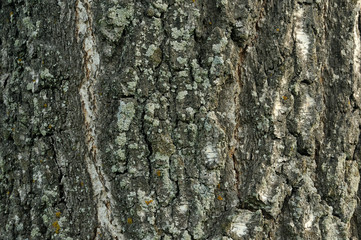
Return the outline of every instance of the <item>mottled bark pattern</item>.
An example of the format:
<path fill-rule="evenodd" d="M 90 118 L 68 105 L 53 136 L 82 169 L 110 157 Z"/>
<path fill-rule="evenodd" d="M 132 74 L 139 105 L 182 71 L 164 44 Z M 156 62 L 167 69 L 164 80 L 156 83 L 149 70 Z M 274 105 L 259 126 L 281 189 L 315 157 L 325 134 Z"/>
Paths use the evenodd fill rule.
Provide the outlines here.
<path fill-rule="evenodd" d="M 92 0 L 67 0 L 49 1 L 7 0 L 0 3 L 0 239 L 222 239 L 361 239 L 361 190 L 359 186 L 361 159 L 360 131 L 361 83 L 360 0 L 287 0 L 283 1 L 247 0 L 156 0 L 152 1 Z"/>

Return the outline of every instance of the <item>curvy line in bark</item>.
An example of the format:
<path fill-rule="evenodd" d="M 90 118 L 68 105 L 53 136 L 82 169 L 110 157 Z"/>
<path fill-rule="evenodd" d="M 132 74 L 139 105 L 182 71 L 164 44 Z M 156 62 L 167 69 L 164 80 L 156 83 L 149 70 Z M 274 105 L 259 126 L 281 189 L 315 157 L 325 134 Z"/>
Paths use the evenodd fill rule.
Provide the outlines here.
<path fill-rule="evenodd" d="M 92 187 L 94 194 L 94 199 L 96 203 L 98 223 L 99 225 L 96 231 L 95 239 L 99 238 L 100 229 L 106 229 L 111 235 L 113 239 L 125 239 L 121 233 L 121 227 L 118 220 L 112 215 L 112 206 L 115 206 L 115 201 L 110 191 L 111 188 L 110 183 L 102 168 L 102 163 L 100 158 L 97 154 L 97 140 L 95 130 L 96 126 L 97 106 L 96 98 L 94 94 L 94 90 L 96 82 L 97 73 L 100 61 L 98 53 L 96 49 L 96 41 L 93 34 L 92 25 L 91 1 L 86 0 L 82 1 L 77 1 L 76 10 L 77 41 L 82 44 L 84 61 L 84 68 L 85 76 L 81 83 L 79 91 L 80 97 L 81 97 L 82 109 L 84 116 L 86 131 L 86 142 L 89 153 L 85 158 L 87 168 L 91 181 Z"/>

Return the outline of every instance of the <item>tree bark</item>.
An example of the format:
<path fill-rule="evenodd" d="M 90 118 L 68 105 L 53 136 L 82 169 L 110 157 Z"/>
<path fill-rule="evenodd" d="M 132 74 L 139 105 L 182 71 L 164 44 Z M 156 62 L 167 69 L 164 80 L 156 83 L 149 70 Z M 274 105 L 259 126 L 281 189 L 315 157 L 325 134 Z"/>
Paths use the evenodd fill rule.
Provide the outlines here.
<path fill-rule="evenodd" d="M 0 44 L 1 48 L 0 85 L 0 239 L 274 239 L 361 239 L 360 170 L 361 162 L 360 129 L 361 85 L 360 0 L 287 0 L 283 1 L 249 0 L 156 0 L 152 1 L 90 0 L 69 0 L 47 1 L 9 0 L 0 2 Z"/>

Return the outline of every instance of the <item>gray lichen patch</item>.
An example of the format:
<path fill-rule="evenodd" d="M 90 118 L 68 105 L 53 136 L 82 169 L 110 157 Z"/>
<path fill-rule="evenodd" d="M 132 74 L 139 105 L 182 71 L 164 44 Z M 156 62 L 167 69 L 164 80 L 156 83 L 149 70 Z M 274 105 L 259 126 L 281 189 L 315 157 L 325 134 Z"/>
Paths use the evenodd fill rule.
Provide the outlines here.
<path fill-rule="evenodd" d="M 120 101 L 120 102 L 117 115 L 117 124 L 120 131 L 128 131 L 130 127 L 130 125 L 135 114 L 135 107 L 134 103 L 130 101 L 131 102 Z"/>
<path fill-rule="evenodd" d="M 131 22 L 132 18 L 134 14 L 134 8 L 133 4 L 129 3 L 126 7 L 116 6 L 112 7 L 108 9 L 106 15 L 99 21 L 101 33 L 109 40 L 113 42 L 119 41 L 122 36 L 124 30 Z"/>
<path fill-rule="evenodd" d="M 114 153 L 119 161 L 111 167 L 111 172 L 118 172 L 123 173 L 126 169 L 126 157 L 127 159 L 126 152 L 128 143 L 127 134 L 130 128 L 132 122 L 135 115 L 135 104 L 131 101 L 120 101 L 117 114 L 117 126 L 119 131 L 119 135 L 115 138 L 115 142 L 117 149 Z"/>
<path fill-rule="evenodd" d="M 151 63 L 155 66 L 153 67 L 158 67 L 162 61 L 162 51 L 160 47 L 155 47 L 157 46 L 153 45 L 154 44 L 150 45 L 145 55 L 150 58 Z"/>

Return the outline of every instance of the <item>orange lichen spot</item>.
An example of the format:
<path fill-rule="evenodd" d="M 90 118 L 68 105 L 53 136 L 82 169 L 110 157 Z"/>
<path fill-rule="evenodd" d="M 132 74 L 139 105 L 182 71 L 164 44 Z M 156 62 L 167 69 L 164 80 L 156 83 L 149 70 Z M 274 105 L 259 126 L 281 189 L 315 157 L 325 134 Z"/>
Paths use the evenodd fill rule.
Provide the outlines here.
<path fill-rule="evenodd" d="M 80 184 L 83 188 L 84 185 L 84 182 L 82 181 L 81 180 Z"/>
<path fill-rule="evenodd" d="M 52 127 L 51 123 L 50 125 L 49 123 L 48 128 L 51 129 Z"/>
<path fill-rule="evenodd" d="M 194 4 L 196 1 L 196 0 L 192 0 Z"/>
<path fill-rule="evenodd" d="M 148 205 L 154 201 L 152 199 L 148 201 L 146 201 L 144 202 Z"/>
<path fill-rule="evenodd" d="M 209 21 L 209 25 L 213 24 L 211 23 L 213 22 Z"/>
<path fill-rule="evenodd" d="M 222 199 L 223 201 L 223 199 L 220 195 L 216 198 L 221 201 Z"/>
<path fill-rule="evenodd" d="M 58 222 L 59 221 L 56 221 L 52 223 L 52 225 L 55 229 L 55 233 L 58 234 L 60 230 L 60 226 Z"/>
<path fill-rule="evenodd" d="M 275 30 L 278 32 L 281 30 L 278 28 Z"/>
<path fill-rule="evenodd" d="M 350 99 L 348 102 L 349 105 L 351 105 Z"/>
<path fill-rule="evenodd" d="M 127 221 L 128 224 L 132 224 L 133 222 L 132 218 L 128 218 Z"/>
<path fill-rule="evenodd" d="M 45 109 L 47 106 L 46 102 L 43 106 L 44 106 Z"/>
<path fill-rule="evenodd" d="M 322 77 L 320 77 L 319 80 L 322 85 L 324 81 L 324 78 Z"/>
<path fill-rule="evenodd" d="M 43 160 L 40 160 L 40 163 L 43 163 Z"/>
<path fill-rule="evenodd" d="M 55 215 L 57 218 L 60 218 L 61 214 L 61 212 L 56 212 Z"/>
<path fill-rule="evenodd" d="M 34 80 L 33 78 L 32 82 L 36 82 L 35 78 Z"/>
<path fill-rule="evenodd" d="M 19 57 L 18 62 L 22 62 L 22 59 L 20 58 Z"/>
<path fill-rule="evenodd" d="M 229 150 L 228 154 L 229 156 L 229 158 L 233 158 L 236 148 L 237 147 L 233 147 Z"/>
<path fill-rule="evenodd" d="M 14 13 L 11 11 L 9 15 L 12 16 Z"/>
<path fill-rule="evenodd" d="M 289 98 L 286 96 L 281 97 L 284 99 L 282 100 L 287 100 Z"/>
<path fill-rule="evenodd" d="M 161 171 L 159 170 L 158 169 L 156 173 L 159 178 L 161 175 Z"/>
<path fill-rule="evenodd" d="M 7 191 L 7 195 L 10 195 L 10 191 Z"/>
<path fill-rule="evenodd" d="M 220 189 L 220 184 L 217 184 L 217 188 Z"/>
<path fill-rule="evenodd" d="M 14 132 L 15 130 L 15 128 L 10 129 Z"/>

